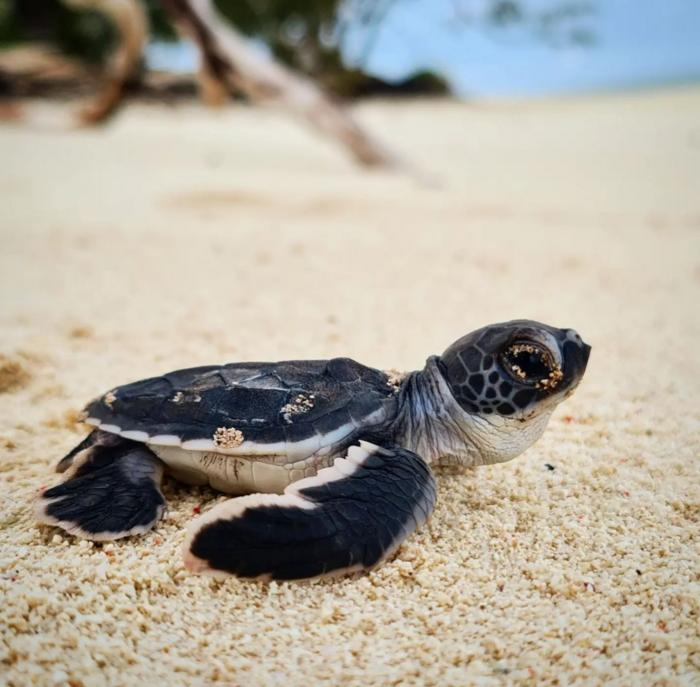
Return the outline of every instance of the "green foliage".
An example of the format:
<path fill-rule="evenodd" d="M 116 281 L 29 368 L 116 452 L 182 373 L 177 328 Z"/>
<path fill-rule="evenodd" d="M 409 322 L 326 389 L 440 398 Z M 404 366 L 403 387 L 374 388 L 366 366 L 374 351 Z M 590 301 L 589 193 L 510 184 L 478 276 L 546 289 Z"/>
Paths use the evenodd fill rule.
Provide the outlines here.
<path fill-rule="evenodd" d="M 215 0 L 219 11 L 245 34 L 262 40 L 279 60 L 307 74 L 329 86 L 331 81 L 346 71 L 340 57 L 337 42 L 333 40 L 341 0 L 222 0 Z"/>
<path fill-rule="evenodd" d="M 524 0 L 492 0 L 487 12 L 486 21 L 497 28 L 507 29 L 514 26 L 527 29 L 541 41 L 555 45 L 571 44 L 590 45 L 596 41 L 592 31 L 584 22 L 594 14 L 595 7 L 592 2 L 585 0 L 558 0 L 547 5 L 540 5 L 534 8 Z"/>
<path fill-rule="evenodd" d="M 38 41 L 53 45 L 61 51 L 93 62 L 100 61 L 109 51 L 114 35 L 114 30 L 110 24 L 100 13 L 93 11 L 77 11 L 69 8 L 58 0 L 0 0 L 0 44 L 9 44 Z"/>
<path fill-rule="evenodd" d="M 179 39 L 178 35 L 161 6 L 156 0 L 145 0 L 144 4 L 147 13 L 151 34 L 155 39 L 166 41 L 175 41 Z"/>
<path fill-rule="evenodd" d="M 0 45 L 15 42 L 19 33 L 19 26 L 17 20 L 15 9 L 15 2 L 12 0 L 0 0 Z"/>
<path fill-rule="evenodd" d="M 333 92 L 347 96 L 387 90 L 390 86 L 364 73 L 361 67 L 350 68 L 342 63 L 339 46 L 349 22 L 364 26 L 366 37 L 365 55 L 372 51 L 380 27 L 393 7 L 399 3 L 431 1 L 435 0 L 215 0 L 218 10 L 243 33 L 264 42 L 279 60 L 312 77 Z M 112 26 L 98 12 L 70 10 L 61 0 L 0 0 L 0 44 L 39 40 L 56 46 L 59 50 L 92 62 L 101 62 L 108 53 L 114 38 Z M 594 37 L 579 20 L 592 12 L 591 3 L 584 0 L 553 0 L 533 13 L 529 0 L 489 0 L 479 18 L 475 20 L 471 0 L 454 0 L 457 16 L 470 24 L 476 23 L 506 30 L 512 26 L 522 27 L 543 41 L 590 44 Z M 177 36 L 158 0 L 143 0 L 148 12 L 152 36 L 161 40 L 176 40 Z M 424 75 L 412 84 L 410 79 L 399 85 L 398 90 L 420 88 L 422 83 L 430 92 L 441 92 L 447 86 L 438 76 L 428 79 Z"/>

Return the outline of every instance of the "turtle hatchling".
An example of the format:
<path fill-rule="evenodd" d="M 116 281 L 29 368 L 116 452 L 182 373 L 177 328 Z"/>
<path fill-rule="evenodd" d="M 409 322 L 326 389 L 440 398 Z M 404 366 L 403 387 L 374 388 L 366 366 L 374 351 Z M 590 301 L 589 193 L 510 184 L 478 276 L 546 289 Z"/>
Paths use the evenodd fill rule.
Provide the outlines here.
<path fill-rule="evenodd" d="M 37 519 L 89 540 L 102 541 L 146 533 L 163 517 L 166 505 L 160 486 L 165 473 L 187 484 L 206 485 L 232 496 L 195 519 L 188 528 L 183 548 L 185 564 L 189 571 L 283 580 L 300 579 L 370 569 L 385 559 L 430 516 L 436 502 L 436 484 L 430 467 L 445 465 L 475 466 L 509 461 L 539 439 L 555 406 L 574 392 L 586 369 L 590 348 L 573 329 L 559 329 L 526 319 L 486 326 L 457 340 L 440 356 L 430 356 L 422 370 L 399 375 L 373 369 L 348 358 L 270 363 L 233 363 L 187 369 L 117 387 L 87 405 L 85 421 L 95 429 L 56 465 L 63 481 L 41 493 L 36 502 Z"/>

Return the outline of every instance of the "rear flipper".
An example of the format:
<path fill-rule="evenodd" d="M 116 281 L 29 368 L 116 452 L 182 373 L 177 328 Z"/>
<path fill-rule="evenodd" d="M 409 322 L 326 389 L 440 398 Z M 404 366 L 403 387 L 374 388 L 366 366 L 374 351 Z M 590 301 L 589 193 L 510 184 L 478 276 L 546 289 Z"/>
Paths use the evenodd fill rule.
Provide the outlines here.
<path fill-rule="evenodd" d="M 59 461 L 55 468 L 56 472 L 63 473 L 71 467 L 78 456 L 83 452 L 95 447 L 119 444 L 121 440 L 120 436 L 96 430 L 91 433 Z"/>
<path fill-rule="evenodd" d="M 162 516 L 165 509 L 165 501 L 159 487 L 163 473 L 163 465 L 145 445 L 102 432 L 94 433 L 58 464 L 65 472 L 63 482 L 43 492 L 35 503 L 35 515 L 39 522 L 57 526 L 76 536 L 96 541 L 111 540 L 149 531 Z"/>
<path fill-rule="evenodd" d="M 232 499 L 218 505 L 191 524 L 184 546 L 185 565 L 192 572 L 228 573 L 251 578 L 261 577 L 282 580 L 303 579 L 373 568 L 396 550 L 403 540 L 426 521 L 434 506 L 436 497 L 435 481 L 427 465 L 416 454 L 401 448 L 383 448 L 361 441 L 359 446 L 350 447 L 345 459 L 337 458 L 333 466 L 322 470 L 315 476 L 292 484 L 281 494 L 255 494 Z"/>

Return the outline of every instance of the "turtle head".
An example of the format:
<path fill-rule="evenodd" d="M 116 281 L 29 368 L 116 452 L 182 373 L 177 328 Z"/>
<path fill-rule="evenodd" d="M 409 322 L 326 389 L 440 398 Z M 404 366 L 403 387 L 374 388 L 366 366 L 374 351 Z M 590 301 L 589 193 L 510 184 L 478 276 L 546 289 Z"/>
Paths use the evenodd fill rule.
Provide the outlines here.
<path fill-rule="evenodd" d="M 481 415 L 486 419 L 509 418 L 523 423 L 545 414 L 547 418 L 555 406 L 574 391 L 584 374 L 591 349 L 574 330 L 556 328 L 530 320 L 515 320 L 485 327 L 463 337 L 450 346 L 440 358 L 442 372 L 453 395 L 463 410 L 472 415 Z"/>

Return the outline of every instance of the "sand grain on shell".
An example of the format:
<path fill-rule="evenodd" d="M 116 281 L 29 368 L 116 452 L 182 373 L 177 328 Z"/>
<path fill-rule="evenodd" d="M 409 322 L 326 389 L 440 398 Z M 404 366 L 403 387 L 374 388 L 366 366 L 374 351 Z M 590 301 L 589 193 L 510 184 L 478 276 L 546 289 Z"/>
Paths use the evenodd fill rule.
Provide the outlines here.
<path fill-rule="evenodd" d="M 228 427 L 219 427 L 215 432 L 213 436 L 214 443 L 219 447 L 224 448 L 235 448 L 243 443 L 244 439 L 243 433 L 239 429 Z"/>
<path fill-rule="evenodd" d="M 0 128 L 0 188 L 11 189 L 12 202 L 0 205 L 0 350 L 28 368 L 32 381 L 0 393 L 0 680 L 9 685 L 472 685 L 692 685 L 700 681 L 698 520 L 700 511 L 698 361 L 700 262 L 699 147 L 695 144 L 700 91 L 680 90 L 661 94 L 473 107 L 436 101 L 362 106 L 357 115 L 416 164 L 441 174 L 442 189 L 417 187 L 412 180 L 378 173 L 361 175 L 335 150 L 282 116 L 241 107 L 222 115 L 188 106 L 175 111 L 132 105 L 105 130 L 52 133 Z M 170 511 L 158 529 L 139 539 L 95 545 L 33 523 L 29 503 L 40 487 L 55 482 L 52 466 L 84 435 L 72 419 L 84 403 L 124 383 L 179 368 L 236 360 L 271 360 L 349 356 L 380 368 L 414 369 L 471 329 L 513 317 L 531 317 L 579 330 L 594 348 L 588 373 L 577 393 L 556 412 L 543 439 L 513 463 L 439 477 L 439 502 L 431 523 L 403 546 L 394 560 L 364 577 L 299 585 L 212 581 L 185 573 L 179 551 L 188 521 L 226 498 L 210 490 L 165 482 Z M 124 183 L 138 170 L 139 184 Z"/>

